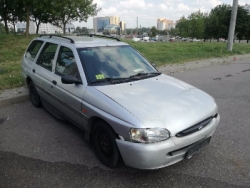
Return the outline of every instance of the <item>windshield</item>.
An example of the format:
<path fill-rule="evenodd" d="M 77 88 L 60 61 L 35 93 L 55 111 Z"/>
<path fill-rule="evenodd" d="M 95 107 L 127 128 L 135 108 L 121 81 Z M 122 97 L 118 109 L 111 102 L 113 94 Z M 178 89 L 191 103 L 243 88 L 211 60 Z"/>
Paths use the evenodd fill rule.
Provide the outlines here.
<path fill-rule="evenodd" d="M 113 79 L 119 80 L 126 79 L 126 82 L 135 80 L 133 79 L 127 79 L 137 76 L 137 80 L 140 79 L 144 79 L 147 77 L 151 77 L 158 73 L 147 61 L 147 60 L 138 53 L 130 46 L 114 46 L 110 47 L 107 46 L 103 47 L 99 47 L 87 48 L 77 49 L 87 76 L 90 83 L 95 83 L 103 81 L 109 81 Z"/>

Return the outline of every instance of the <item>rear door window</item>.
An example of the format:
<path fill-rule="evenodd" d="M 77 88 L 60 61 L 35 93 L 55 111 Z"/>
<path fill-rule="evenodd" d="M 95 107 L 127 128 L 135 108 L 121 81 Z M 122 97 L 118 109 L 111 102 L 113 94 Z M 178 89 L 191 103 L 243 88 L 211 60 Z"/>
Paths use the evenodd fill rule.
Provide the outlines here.
<path fill-rule="evenodd" d="M 35 58 L 43 43 L 43 41 L 37 40 L 36 40 L 32 42 L 28 48 L 25 54 L 25 57 L 30 60 L 33 61 L 34 61 Z"/>
<path fill-rule="evenodd" d="M 55 57 L 56 52 L 58 45 L 56 44 L 50 43 L 46 43 L 43 48 L 39 56 L 37 61 L 37 65 L 39 65 L 44 68 L 50 71 L 52 71 L 53 62 Z"/>

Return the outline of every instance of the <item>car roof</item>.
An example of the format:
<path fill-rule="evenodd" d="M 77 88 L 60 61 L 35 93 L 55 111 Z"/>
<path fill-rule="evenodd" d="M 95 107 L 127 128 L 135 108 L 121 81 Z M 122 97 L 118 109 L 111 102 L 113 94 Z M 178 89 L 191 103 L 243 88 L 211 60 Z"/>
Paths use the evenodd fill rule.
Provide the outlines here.
<path fill-rule="evenodd" d="M 116 46 L 127 45 L 129 44 L 119 41 L 119 39 L 112 37 L 101 36 L 97 35 L 79 36 L 67 36 L 67 37 L 56 35 L 40 35 L 37 39 L 49 42 L 49 41 L 64 44 L 71 45 L 77 48 L 89 47 L 108 46 Z"/>

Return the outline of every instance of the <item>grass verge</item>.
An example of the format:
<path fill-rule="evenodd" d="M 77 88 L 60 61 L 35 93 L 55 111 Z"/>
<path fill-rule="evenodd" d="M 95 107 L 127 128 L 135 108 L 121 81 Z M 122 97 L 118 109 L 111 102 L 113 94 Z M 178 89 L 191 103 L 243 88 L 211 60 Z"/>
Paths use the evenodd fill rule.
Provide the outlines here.
<path fill-rule="evenodd" d="M 241 54 L 245 54 L 250 53 L 250 44 L 242 43 L 235 43 L 234 48 L 232 52 L 227 51 L 227 43 L 219 42 L 220 43 L 214 42 L 157 42 L 134 42 L 130 40 L 122 40 L 132 45 L 136 49 L 151 62 L 155 63 L 157 66 L 168 64 L 181 63 L 198 60 L 202 59 L 215 58 L 224 57 L 232 55 Z"/>
<path fill-rule="evenodd" d="M 27 38 L 26 38 L 22 35 L 6 35 L 1 34 L 0 37 L 0 90 L 6 89 L 23 86 L 25 84 L 24 80 L 22 76 L 21 67 L 21 63 L 22 57 L 27 47 L 31 41 L 35 36 L 36 35 L 31 35 Z"/>
<path fill-rule="evenodd" d="M 143 42 L 134 42 L 130 40 L 123 39 L 123 41 L 130 44 L 149 60 L 150 62 L 154 62 L 158 66 L 166 64 L 180 63 L 202 59 L 212 58 L 217 57 L 223 57 L 231 55 L 239 54 L 243 54 L 250 53 L 250 44 L 242 44 L 234 43 L 234 49 L 231 53 L 226 50 L 226 43 L 206 42 L 193 43 L 189 42 L 157 42 L 153 43 Z M 0 90 L 6 89 L 13 88 L 25 85 L 22 75 L 21 65 L 22 57 L 25 51 L 32 39 L 36 37 L 36 35 L 30 35 L 27 39 L 22 35 L 5 35 L 1 34 L 0 37 Z"/>

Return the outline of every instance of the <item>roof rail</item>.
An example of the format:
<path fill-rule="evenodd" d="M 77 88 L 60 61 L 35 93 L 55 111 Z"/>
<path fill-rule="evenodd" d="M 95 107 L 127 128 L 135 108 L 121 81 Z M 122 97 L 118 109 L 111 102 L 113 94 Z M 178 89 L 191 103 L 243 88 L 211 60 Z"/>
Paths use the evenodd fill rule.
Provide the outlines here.
<path fill-rule="evenodd" d="M 38 37 L 49 36 L 49 38 L 56 37 L 62 38 L 70 40 L 71 43 L 75 43 L 73 39 L 71 38 L 58 35 L 52 34 L 43 34 Z"/>
<path fill-rule="evenodd" d="M 104 38 L 113 39 L 119 41 L 121 40 L 115 37 L 102 35 L 92 34 L 77 34 L 77 36 L 86 36 L 93 37 L 94 36 Z"/>

